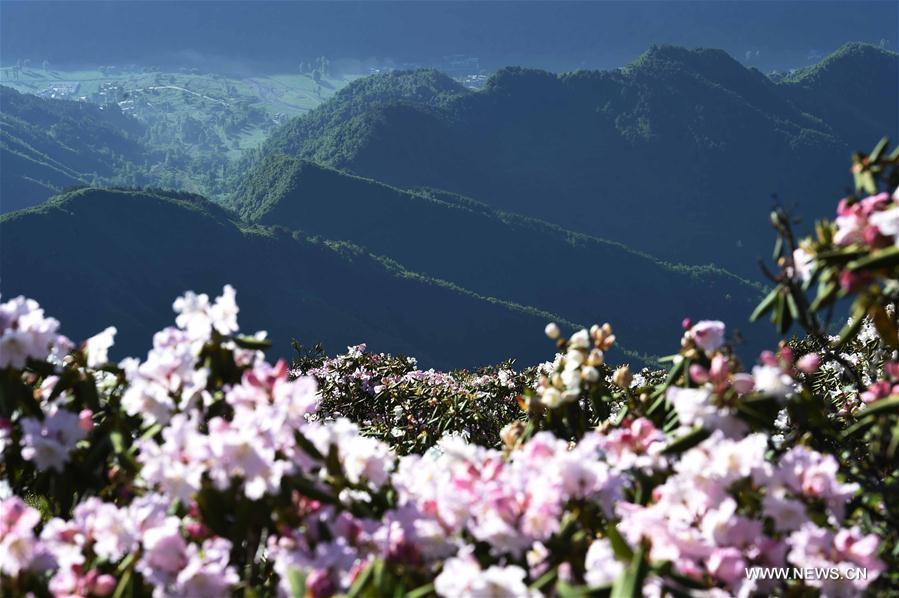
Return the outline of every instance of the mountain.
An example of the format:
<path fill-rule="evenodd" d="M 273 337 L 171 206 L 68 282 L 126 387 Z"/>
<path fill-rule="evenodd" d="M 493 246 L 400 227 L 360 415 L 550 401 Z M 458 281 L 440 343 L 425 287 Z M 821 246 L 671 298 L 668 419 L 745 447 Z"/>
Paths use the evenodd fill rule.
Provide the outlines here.
<path fill-rule="evenodd" d="M 757 276 L 756 259 L 769 251 L 770 236 L 762 232 L 775 196 L 802 216 L 813 217 L 828 211 L 835 194 L 845 187 L 845 161 L 850 151 L 873 146 L 882 134 L 899 130 L 899 72 L 896 53 L 858 44 L 839 51 L 812 70 L 776 80 L 743 66 L 721 50 L 654 47 L 625 69 L 558 74 L 512 67 L 496 72 L 483 91 L 416 97 L 395 93 L 384 101 L 369 101 L 363 111 L 346 109 L 354 101 L 352 85 L 327 103 L 275 132 L 263 147 L 262 157 L 283 154 L 307 159 L 403 188 L 431 187 L 468 196 L 497 208 L 538 217 L 584 233 L 613 239 L 674 261 L 705 264 L 709 259 L 745 275 Z M 413 72 L 392 76 L 406 88 L 422 74 Z M 852 103 L 862 88 L 877 99 Z"/>
<path fill-rule="evenodd" d="M 652 355 L 660 355 L 672 350 L 664 331 L 676 332 L 684 316 L 723 318 L 740 328 L 761 296 L 760 288 L 720 269 L 709 267 L 688 267 L 665 262 L 616 243 L 564 229 L 542 221 L 501 211 L 459 195 L 428 189 L 406 191 L 295 158 L 276 155 L 240 186 L 236 208 L 247 221 L 267 225 L 278 225 L 329 238 L 350 240 L 371 252 L 390 257 L 419 273 L 449 281 L 481 294 L 522 303 L 553 312 L 576 322 L 610 321 L 627 347 Z M 696 312 L 696 297 L 703 297 L 702 313 Z"/>
<path fill-rule="evenodd" d="M 118 329 L 116 356 L 143 354 L 149 348 L 153 332 L 174 321 L 170 303 L 187 289 L 214 295 L 227 283 L 237 287 L 243 331 L 268 330 L 276 343 L 272 351 L 289 357 L 292 337 L 307 345 L 321 341 L 332 352 L 363 341 L 372 349 L 416 355 L 426 365 L 444 367 L 478 366 L 515 357 L 524 365 L 544 360 L 553 352 L 542 332 L 544 325 L 558 316 L 468 291 L 449 283 L 411 272 L 394 261 L 367 252 L 355 246 L 274 228 L 242 225 L 231 212 L 199 196 L 182 193 L 84 188 L 61 195 L 37 207 L 0 216 L 0 266 L 4 298 L 24 294 L 38 300 L 48 313 L 64 322 L 63 333 L 80 340 L 114 324 Z"/>
<path fill-rule="evenodd" d="M 783 79 L 781 86 L 797 104 L 802 106 L 828 123 L 843 137 L 862 141 L 875 138 L 886 133 L 896 133 L 895 125 L 899 103 L 897 99 L 897 67 L 897 55 L 866 44 L 852 43 L 844 46 L 818 64 L 798 70 Z"/>
<path fill-rule="evenodd" d="M 4 167 L 0 171 L 0 214 L 32 206 L 67 187 L 91 182 L 98 177 L 109 177 L 119 174 L 129 162 L 143 161 L 145 149 L 139 140 L 143 133 L 142 126 L 138 121 L 124 114 L 114 105 L 100 106 L 84 102 L 45 99 L 29 94 L 22 94 L 8 87 L 0 86 L 0 159 Z"/>

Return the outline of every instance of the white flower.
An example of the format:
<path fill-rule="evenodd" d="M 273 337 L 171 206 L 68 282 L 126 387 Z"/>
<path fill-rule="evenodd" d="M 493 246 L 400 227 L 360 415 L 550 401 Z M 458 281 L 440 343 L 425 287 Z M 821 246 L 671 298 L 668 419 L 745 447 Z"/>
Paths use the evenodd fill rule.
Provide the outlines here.
<path fill-rule="evenodd" d="M 488 596 L 492 598 L 526 598 L 539 595 L 529 590 L 525 582 L 526 572 L 518 566 L 501 567 L 494 565 L 483 571 L 475 559 L 469 556 L 448 559 L 444 564 L 443 570 L 434 581 L 435 592 L 440 596 L 451 598 L 482 598 Z"/>
<path fill-rule="evenodd" d="M 116 327 L 108 327 L 103 331 L 87 340 L 85 349 L 87 356 L 87 363 L 88 367 L 93 368 L 103 365 L 108 361 L 108 350 L 114 343 L 114 338 L 117 332 Z"/>
<path fill-rule="evenodd" d="M 883 236 L 894 238 L 899 244 L 899 208 L 887 209 L 889 210 L 875 212 L 870 215 L 868 221 L 878 229 Z"/>
<path fill-rule="evenodd" d="M 589 332 L 585 329 L 581 329 L 570 337 L 569 346 L 574 349 L 588 349 L 590 342 L 590 337 Z"/>
<path fill-rule="evenodd" d="M 562 404 L 562 396 L 559 390 L 553 387 L 548 387 L 543 389 L 540 395 L 541 403 L 550 408 L 554 408 Z"/>
<path fill-rule="evenodd" d="M 754 382 L 754 389 L 766 395 L 783 399 L 796 391 L 796 384 L 792 377 L 785 373 L 779 367 L 767 365 L 753 367 L 752 374 Z"/>
<path fill-rule="evenodd" d="M 793 274 L 795 278 L 803 282 L 807 282 L 811 277 L 814 265 L 814 256 L 802 248 L 801 247 L 794 250 L 793 255 Z"/>
<path fill-rule="evenodd" d="M 551 323 L 547 324 L 544 331 L 547 337 L 554 340 L 558 338 L 561 333 L 560 329 L 557 324 L 551 322 Z"/>
<path fill-rule="evenodd" d="M 596 539 L 590 546 L 587 552 L 585 562 L 585 580 L 590 587 L 604 587 L 609 586 L 619 577 L 625 566 L 616 559 L 610 542 L 605 539 Z"/>
<path fill-rule="evenodd" d="M 39 360 L 46 360 L 53 349 L 61 343 L 63 338 L 55 334 L 60 324 L 56 319 L 44 317 L 44 313 L 36 301 L 20 296 L 0 305 L 0 369 L 11 367 L 19 369 L 24 367 L 28 358 Z"/>

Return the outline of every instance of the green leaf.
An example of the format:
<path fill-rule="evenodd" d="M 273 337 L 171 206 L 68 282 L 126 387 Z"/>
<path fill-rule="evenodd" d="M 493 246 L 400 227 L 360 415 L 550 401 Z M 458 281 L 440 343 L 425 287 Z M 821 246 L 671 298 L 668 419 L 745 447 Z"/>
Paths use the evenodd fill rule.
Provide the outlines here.
<path fill-rule="evenodd" d="M 864 192 L 870 195 L 876 194 L 877 190 L 876 182 L 872 172 L 868 170 L 862 170 L 858 172 L 853 173 L 856 190 L 860 192 Z"/>
<path fill-rule="evenodd" d="M 751 314 L 750 319 L 753 322 L 771 310 L 777 298 L 779 291 L 779 287 L 772 290 L 758 305 Z"/>
<path fill-rule="evenodd" d="M 889 144 L 889 140 L 887 137 L 883 137 L 878 143 L 869 155 L 869 162 L 878 162 Z"/>
<path fill-rule="evenodd" d="M 682 453 L 697 445 L 710 436 L 710 432 L 701 426 L 695 426 L 692 430 L 672 441 L 663 449 L 662 453 L 668 455 Z"/>
<path fill-rule="evenodd" d="M 317 460 L 323 461 L 324 457 L 319 450 L 315 447 L 313 443 L 306 438 L 300 431 L 295 433 L 295 440 L 298 446 L 306 453 L 313 458 Z"/>
<path fill-rule="evenodd" d="M 234 336 L 233 339 L 238 346 L 245 349 L 254 350 L 263 350 L 271 347 L 272 343 L 269 339 L 259 339 L 254 337 L 242 336 Z"/>
<path fill-rule="evenodd" d="M 877 401 L 858 411 L 856 414 L 857 419 L 861 419 L 876 415 L 880 415 L 893 412 L 899 412 L 899 395 L 895 395 Z"/>
<path fill-rule="evenodd" d="M 854 338 L 862 326 L 868 307 L 868 298 L 860 297 L 853 306 L 851 317 L 851 321 L 844 326 L 839 333 L 837 341 L 831 348 L 838 349 Z"/>
<path fill-rule="evenodd" d="M 132 583 L 132 568 L 128 567 L 124 572 L 120 578 L 112 598 L 122 598 L 129 587 Z"/>
<path fill-rule="evenodd" d="M 853 272 L 860 271 L 868 271 L 899 266 L 899 246 L 894 245 L 887 248 L 876 251 L 864 257 L 852 261 L 847 264 L 847 269 Z"/>
<path fill-rule="evenodd" d="M 642 587 L 644 579 L 648 569 L 645 557 L 645 547 L 641 545 L 632 558 L 631 562 L 618 579 L 614 583 L 611 594 L 611 598 L 637 598 L 642 595 Z"/>
<path fill-rule="evenodd" d="M 406 594 L 406 598 L 422 598 L 434 594 L 435 592 L 433 583 L 429 583 L 419 587 L 412 590 Z"/>
<path fill-rule="evenodd" d="M 610 543 L 616 558 L 622 561 L 630 561 L 633 557 L 633 551 L 621 535 L 615 523 L 611 522 L 606 526 L 606 536 Z"/>
<path fill-rule="evenodd" d="M 554 567 L 545 573 L 529 586 L 529 589 L 541 592 L 556 580 L 558 575 L 558 570 Z"/>
<path fill-rule="evenodd" d="M 369 563 L 357 577 L 347 593 L 345 598 L 356 598 L 360 596 L 362 592 L 369 583 L 373 576 L 374 567 L 376 563 L 381 562 L 380 559 L 373 562 Z"/>
<path fill-rule="evenodd" d="M 837 294 L 840 288 L 838 282 L 833 280 L 825 282 L 823 280 L 821 285 L 819 285 L 818 294 L 810 306 L 810 310 L 814 312 L 818 311 L 823 305 L 830 302 Z"/>

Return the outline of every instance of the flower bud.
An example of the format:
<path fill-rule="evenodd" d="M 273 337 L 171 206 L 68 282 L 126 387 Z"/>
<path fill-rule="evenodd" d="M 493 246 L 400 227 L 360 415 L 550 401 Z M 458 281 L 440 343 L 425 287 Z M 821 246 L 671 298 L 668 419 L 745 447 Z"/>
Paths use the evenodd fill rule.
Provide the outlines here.
<path fill-rule="evenodd" d="M 612 383 L 623 389 L 628 389 L 633 381 L 633 377 L 629 367 L 629 365 L 623 365 L 616 369 L 612 377 Z"/>
<path fill-rule="evenodd" d="M 599 377 L 599 371 L 594 367 L 588 365 L 581 369 L 581 374 L 583 379 L 588 382 L 594 382 L 598 381 Z"/>
<path fill-rule="evenodd" d="M 86 431 L 90 431 L 93 427 L 93 419 L 92 421 L 93 412 L 89 409 L 83 409 L 79 414 L 79 425 L 82 429 Z"/>
<path fill-rule="evenodd" d="M 595 348 L 590 351 L 587 361 L 587 365 L 594 367 L 598 367 L 604 363 L 604 353 L 599 349 Z"/>
<path fill-rule="evenodd" d="M 559 338 L 561 332 L 557 324 L 552 322 L 547 324 L 545 328 L 545 333 L 547 337 L 554 340 Z"/>
<path fill-rule="evenodd" d="M 115 589 L 117 585 L 117 581 L 112 575 L 106 574 L 100 574 L 89 581 L 89 590 L 91 595 L 103 597 L 111 594 Z"/>
<path fill-rule="evenodd" d="M 816 353 L 810 353 L 801 357 L 796 364 L 799 370 L 807 374 L 812 374 L 816 372 L 820 366 L 821 362 L 820 356 Z"/>

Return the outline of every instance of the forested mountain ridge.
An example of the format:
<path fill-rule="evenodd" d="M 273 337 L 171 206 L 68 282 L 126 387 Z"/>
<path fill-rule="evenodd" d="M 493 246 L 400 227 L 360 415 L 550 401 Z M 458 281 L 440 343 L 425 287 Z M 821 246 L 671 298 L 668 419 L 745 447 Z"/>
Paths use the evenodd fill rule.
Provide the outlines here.
<path fill-rule="evenodd" d="M 814 69 L 778 81 L 743 66 L 722 51 L 654 47 L 626 68 L 615 71 L 583 71 L 559 75 L 514 67 L 497 72 L 482 92 L 462 93 L 436 101 L 425 97 L 376 102 L 363 112 L 343 110 L 341 94 L 315 111 L 284 126 L 263 147 L 264 154 L 283 153 L 316 161 L 403 188 L 426 186 L 464 194 L 499 208 L 538 217 L 679 261 L 702 263 L 712 253 L 716 262 L 754 276 L 754 260 L 765 251 L 768 240 L 748 233 L 748 224 L 764 220 L 775 196 L 804 216 L 819 216 L 830 204 L 832 190 L 844 186 L 842 158 L 852 150 L 873 146 L 873 123 L 877 123 L 878 135 L 897 130 L 897 54 L 857 44 L 845 47 Z M 832 73 L 862 73 L 865 79 L 838 82 L 887 97 L 872 103 L 862 123 L 856 111 L 825 86 L 834 85 Z M 314 125 L 325 114 L 346 114 L 320 135 Z"/>
<path fill-rule="evenodd" d="M 449 281 L 479 293 L 557 313 L 571 321 L 607 320 L 614 323 L 620 339 L 631 348 L 650 355 L 662 355 L 671 348 L 659 339 L 658 330 L 676 330 L 685 316 L 712 316 L 730 321 L 739 329 L 761 296 L 761 288 L 717 268 L 678 266 L 632 250 L 620 244 L 563 229 L 555 225 L 495 209 L 462 196 L 430 189 L 402 190 L 296 158 L 273 156 L 241 185 L 238 209 L 247 222 L 282 226 L 333 239 L 347 239 L 378 255 L 388 256 L 417 272 Z M 693 313 L 697 293 L 704 297 L 704 314 Z"/>
<path fill-rule="evenodd" d="M 372 349 L 418 356 L 426 366 L 477 366 L 516 357 L 524 364 L 533 364 L 547 355 L 542 327 L 556 315 L 485 296 L 408 270 L 396 262 L 365 251 L 347 242 L 334 242 L 278 228 L 242 225 L 233 213 L 199 196 L 172 192 L 84 188 L 61 195 L 37 207 L 0 217 L 0 258 L 4 298 L 23 293 L 38 300 L 47 311 L 67 323 L 64 332 L 72 338 L 85 338 L 112 324 L 119 328 L 116 344 L 118 356 L 143 354 L 153 333 L 171 321 L 170 303 L 188 289 L 217 295 L 225 283 L 235 285 L 247 317 L 241 316 L 243 330 L 275 330 L 280 344 L 272 349 L 279 355 L 289 356 L 291 337 L 307 345 L 324 340 L 326 348 L 335 352 L 348 345 L 366 341 Z M 517 348 L 517 354 L 508 354 L 509 342 Z M 72 288 L 91 290 L 73 294 Z"/>
<path fill-rule="evenodd" d="M 127 163 L 142 161 L 147 152 L 140 140 L 144 128 L 138 121 L 122 113 L 115 105 L 99 106 L 85 102 L 62 100 L 45 100 L 29 94 L 22 94 L 8 87 L 0 86 L 0 160 L 3 166 L 0 176 L 0 212 L 7 212 L 33 205 L 66 187 L 91 182 L 96 178 L 118 175 Z"/>
<path fill-rule="evenodd" d="M 251 163 L 261 155 L 280 153 L 292 155 L 305 152 L 307 140 L 315 140 L 323 146 L 331 146 L 338 150 L 343 150 L 346 144 L 352 144 L 352 136 L 343 135 L 340 127 L 378 107 L 399 103 L 406 103 L 418 106 L 444 107 L 454 99 L 468 95 L 472 92 L 448 76 L 433 69 L 423 69 L 414 71 L 402 70 L 357 79 L 338 92 L 332 100 L 326 102 L 303 117 L 292 119 L 273 131 L 257 153 L 251 154 L 246 162 Z"/>

